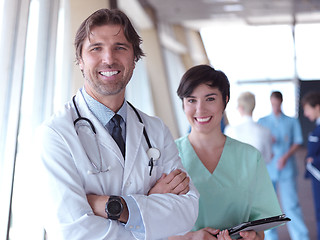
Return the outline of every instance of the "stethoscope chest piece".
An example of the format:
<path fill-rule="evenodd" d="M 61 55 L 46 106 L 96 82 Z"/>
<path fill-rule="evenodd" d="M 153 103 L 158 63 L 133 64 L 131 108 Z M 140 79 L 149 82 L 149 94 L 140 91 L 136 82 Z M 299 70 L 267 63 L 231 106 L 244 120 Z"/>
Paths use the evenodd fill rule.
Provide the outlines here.
<path fill-rule="evenodd" d="M 160 150 L 156 148 L 150 147 L 147 151 L 148 158 L 150 159 L 149 162 L 150 169 L 149 176 L 151 176 L 154 165 L 154 161 L 159 159 L 160 157 Z"/>
<path fill-rule="evenodd" d="M 147 151 L 147 154 L 149 159 L 158 160 L 160 157 L 160 153 L 159 149 L 155 148 L 151 147 L 153 148 L 149 148 Z"/>

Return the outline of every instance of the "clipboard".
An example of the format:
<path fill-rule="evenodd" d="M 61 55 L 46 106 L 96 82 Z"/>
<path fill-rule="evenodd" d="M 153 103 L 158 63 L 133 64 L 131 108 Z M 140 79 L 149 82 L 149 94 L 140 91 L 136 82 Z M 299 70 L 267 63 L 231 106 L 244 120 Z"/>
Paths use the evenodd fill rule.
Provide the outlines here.
<path fill-rule="evenodd" d="M 292 220 L 284 215 L 286 214 L 282 214 L 282 215 L 275 216 L 261 219 L 253 221 L 247 222 L 245 222 L 231 228 L 227 229 L 231 238 L 236 239 L 241 238 L 239 234 L 242 231 L 248 231 L 252 230 L 256 232 L 263 231 L 273 228 L 278 227 Z"/>

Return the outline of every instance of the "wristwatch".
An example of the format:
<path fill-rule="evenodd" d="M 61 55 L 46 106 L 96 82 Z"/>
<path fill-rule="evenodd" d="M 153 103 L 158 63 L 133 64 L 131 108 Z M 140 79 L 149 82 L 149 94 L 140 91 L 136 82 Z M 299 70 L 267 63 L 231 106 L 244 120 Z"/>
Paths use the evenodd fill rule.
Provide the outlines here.
<path fill-rule="evenodd" d="M 118 220 L 123 210 L 123 205 L 121 201 L 121 198 L 118 196 L 111 195 L 108 200 L 105 207 L 105 211 L 107 214 L 109 219 L 114 220 Z"/>

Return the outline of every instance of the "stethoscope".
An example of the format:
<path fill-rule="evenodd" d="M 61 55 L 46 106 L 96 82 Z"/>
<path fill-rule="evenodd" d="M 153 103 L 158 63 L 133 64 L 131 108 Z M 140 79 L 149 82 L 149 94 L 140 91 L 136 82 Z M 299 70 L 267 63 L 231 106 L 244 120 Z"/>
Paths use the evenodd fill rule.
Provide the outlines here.
<path fill-rule="evenodd" d="M 79 117 L 73 121 L 75 127 L 77 123 L 77 122 L 82 121 L 80 120 L 87 122 L 90 126 L 91 129 L 94 134 L 97 146 L 98 146 L 99 160 L 100 158 L 99 164 L 100 166 L 98 167 L 91 158 L 88 157 L 89 160 L 92 166 L 94 167 L 95 171 L 89 170 L 88 170 L 87 174 L 97 174 L 106 172 L 110 171 L 110 166 L 105 170 L 102 169 L 102 157 L 100 151 L 99 145 L 97 140 L 96 131 L 96 130 L 92 122 L 87 118 L 81 116 L 76 104 L 75 100 L 75 96 L 73 96 L 72 100 L 76 111 L 78 116 Z M 150 159 L 148 165 L 150 168 L 149 176 L 151 176 L 154 165 L 154 161 L 158 160 L 160 157 L 160 150 L 156 148 L 152 147 L 148 135 L 144 126 L 143 127 L 143 133 L 146 141 L 149 148 L 147 151 L 148 158 Z M 140 115 L 136 109 L 131 103 L 127 101 L 128 104 L 134 111 L 139 120 L 139 122 L 143 124 L 144 125 L 141 117 Z"/>

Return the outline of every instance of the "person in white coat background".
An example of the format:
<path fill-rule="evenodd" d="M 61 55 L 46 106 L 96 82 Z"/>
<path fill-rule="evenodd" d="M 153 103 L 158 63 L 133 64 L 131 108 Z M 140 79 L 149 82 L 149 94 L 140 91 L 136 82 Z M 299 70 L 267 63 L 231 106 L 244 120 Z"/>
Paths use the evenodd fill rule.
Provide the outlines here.
<path fill-rule="evenodd" d="M 39 200 L 45 228 L 50 239 L 127 239 L 165 239 L 169 236 L 185 233 L 192 228 L 197 218 L 199 194 L 184 170 L 175 144 L 169 130 L 159 118 L 149 116 L 136 109 L 125 100 L 125 89 L 132 76 L 135 64 L 144 54 L 140 47 L 142 41 L 125 14 L 118 10 L 100 9 L 88 17 L 80 26 L 75 37 L 76 59 L 84 78 L 84 87 L 79 90 L 74 98 L 48 120 L 40 126 L 37 136 L 37 156 L 40 161 L 41 189 Z"/>
<path fill-rule="evenodd" d="M 269 163 L 271 160 L 273 155 L 272 150 L 272 136 L 270 130 L 262 126 L 255 122 L 252 118 L 253 112 L 255 108 L 256 103 L 254 94 L 250 92 L 242 92 L 237 99 L 238 103 L 238 110 L 241 117 L 238 122 L 234 125 L 227 125 L 224 132 L 226 135 L 239 141 L 249 144 L 253 146 L 260 151 L 262 156 L 266 163 Z"/>

